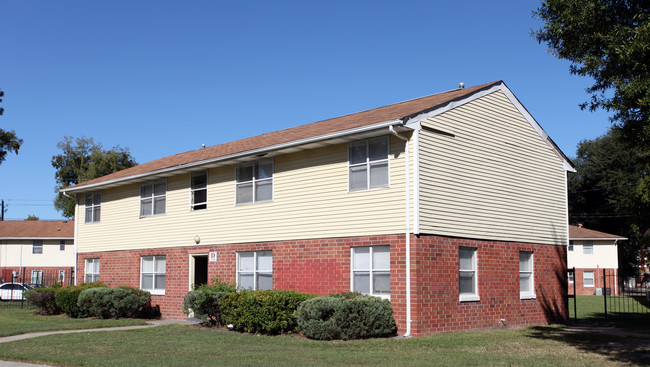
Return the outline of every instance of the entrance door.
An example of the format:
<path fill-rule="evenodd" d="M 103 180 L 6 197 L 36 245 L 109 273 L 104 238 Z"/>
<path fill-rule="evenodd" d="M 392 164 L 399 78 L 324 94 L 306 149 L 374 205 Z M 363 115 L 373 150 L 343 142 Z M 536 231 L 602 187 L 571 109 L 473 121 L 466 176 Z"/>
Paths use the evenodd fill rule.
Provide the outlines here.
<path fill-rule="evenodd" d="M 207 284 L 208 282 L 208 256 L 204 254 L 199 255 L 192 255 L 191 257 L 192 269 L 190 281 L 190 286 L 195 285 L 197 286 Z"/>

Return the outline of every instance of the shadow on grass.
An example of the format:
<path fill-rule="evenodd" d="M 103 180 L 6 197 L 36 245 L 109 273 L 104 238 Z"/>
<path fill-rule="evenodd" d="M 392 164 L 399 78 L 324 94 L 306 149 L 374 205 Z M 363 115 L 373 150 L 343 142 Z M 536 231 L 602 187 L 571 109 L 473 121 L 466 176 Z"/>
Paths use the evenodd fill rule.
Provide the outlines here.
<path fill-rule="evenodd" d="M 602 324 L 588 323 L 582 323 L 578 325 L 588 330 L 593 327 L 594 331 L 579 332 L 567 331 L 565 326 L 561 328 L 555 327 L 544 327 L 542 326 L 529 328 L 528 337 L 546 340 L 551 340 L 572 346 L 584 352 L 599 354 L 606 357 L 609 360 L 642 366 L 648 366 L 650 359 L 650 335 L 636 334 L 630 336 L 631 332 L 618 330 L 611 328 L 601 328 Z"/>

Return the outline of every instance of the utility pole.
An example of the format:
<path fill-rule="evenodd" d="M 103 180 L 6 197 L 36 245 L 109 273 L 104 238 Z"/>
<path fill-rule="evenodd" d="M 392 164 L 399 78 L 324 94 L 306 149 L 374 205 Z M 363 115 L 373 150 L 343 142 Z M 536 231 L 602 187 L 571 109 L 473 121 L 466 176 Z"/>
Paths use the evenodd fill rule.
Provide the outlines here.
<path fill-rule="evenodd" d="M 4 200 L 2 200 L 1 203 L 0 217 L 0 221 L 4 221 L 5 205 Z"/>

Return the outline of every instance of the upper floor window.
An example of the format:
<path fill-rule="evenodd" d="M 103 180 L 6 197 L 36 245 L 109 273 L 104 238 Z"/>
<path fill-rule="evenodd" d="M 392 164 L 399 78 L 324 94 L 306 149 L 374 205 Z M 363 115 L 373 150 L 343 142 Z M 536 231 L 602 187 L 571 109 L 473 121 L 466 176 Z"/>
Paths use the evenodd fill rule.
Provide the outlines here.
<path fill-rule="evenodd" d="M 271 201 L 273 198 L 273 172 L 274 168 L 272 159 L 261 159 L 253 162 L 244 163 L 237 166 L 236 191 L 236 203 L 239 204 L 253 203 L 263 201 Z"/>
<path fill-rule="evenodd" d="M 272 272 L 273 274 L 273 262 L 272 251 L 268 250 L 261 251 L 239 252 L 237 262 L 237 284 L 240 289 L 265 290 L 269 290 L 273 289 Z"/>
<path fill-rule="evenodd" d="M 148 182 L 141 185 L 140 194 L 140 216 L 142 217 L 165 214 L 166 210 L 166 202 L 167 180 L 163 178 Z"/>
<path fill-rule="evenodd" d="M 42 254 L 43 252 L 43 240 L 34 240 L 33 243 L 32 253 L 35 254 Z"/>
<path fill-rule="evenodd" d="M 593 241 L 582 241 L 583 250 L 583 254 L 593 254 L 594 249 L 593 246 Z"/>
<path fill-rule="evenodd" d="M 575 241 L 571 240 L 570 239 L 568 247 L 568 251 L 574 251 L 574 242 Z"/>
<path fill-rule="evenodd" d="M 59 247 L 60 251 L 65 251 L 66 241 L 64 240 L 60 240 Z"/>
<path fill-rule="evenodd" d="M 91 223 L 100 221 L 101 207 L 101 192 L 97 192 L 87 193 L 85 197 L 85 223 Z"/>
<path fill-rule="evenodd" d="M 375 296 L 386 297 L 390 296 L 390 246 L 380 245 L 382 246 L 358 247 L 352 247 L 352 291 Z"/>
<path fill-rule="evenodd" d="M 191 210 L 201 210 L 207 208 L 207 170 L 202 172 L 192 172 L 191 177 Z"/>
<path fill-rule="evenodd" d="M 349 144 L 349 191 L 365 190 L 370 188 L 385 187 L 389 186 L 388 163 L 389 144 L 387 137 L 382 137 Z"/>
<path fill-rule="evenodd" d="M 479 299 L 477 288 L 477 277 L 476 254 L 477 248 L 460 247 L 459 252 L 459 301 L 478 301 Z"/>

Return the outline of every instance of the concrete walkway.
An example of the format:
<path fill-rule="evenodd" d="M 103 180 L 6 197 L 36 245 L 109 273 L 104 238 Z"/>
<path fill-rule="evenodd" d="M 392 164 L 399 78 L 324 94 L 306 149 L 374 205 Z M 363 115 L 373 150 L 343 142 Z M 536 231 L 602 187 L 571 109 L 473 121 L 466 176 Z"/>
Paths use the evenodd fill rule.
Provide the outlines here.
<path fill-rule="evenodd" d="M 65 334 L 88 332 L 112 331 L 119 330 L 132 330 L 148 328 L 173 324 L 190 325 L 199 323 L 200 320 L 191 319 L 189 320 L 181 320 L 161 319 L 151 321 L 144 325 L 119 327 L 101 328 L 86 329 L 68 330 L 52 331 L 36 332 L 17 335 L 4 337 L 0 337 L 0 344 L 4 343 L 50 335 Z M 48 366 L 50 365 L 37 364 L 33 364 L 21 362 L 7 361 L 0 360 L 0 367 L 39 367 Z"/>

